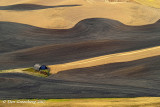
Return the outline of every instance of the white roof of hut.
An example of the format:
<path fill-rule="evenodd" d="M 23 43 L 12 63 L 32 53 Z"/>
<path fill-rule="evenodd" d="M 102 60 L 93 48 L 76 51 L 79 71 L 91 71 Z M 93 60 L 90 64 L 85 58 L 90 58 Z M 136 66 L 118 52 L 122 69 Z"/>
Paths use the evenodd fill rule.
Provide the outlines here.
<path fill-rule="evenodd" d="M 40 64 L 35 64 L 34 67 L 35 70 L 39 70 L 41 66 Z"/>

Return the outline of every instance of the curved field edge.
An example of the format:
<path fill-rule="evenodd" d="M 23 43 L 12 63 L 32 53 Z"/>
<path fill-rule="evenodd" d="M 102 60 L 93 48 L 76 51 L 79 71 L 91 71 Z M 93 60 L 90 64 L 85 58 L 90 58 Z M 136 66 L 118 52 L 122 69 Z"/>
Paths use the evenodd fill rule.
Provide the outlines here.
<path fill-rule="evenodd" d="M 136 3 L 128 3 L 130 2 L 124 3 L 118 3 L 114 4 L 108 3 L 100 3 L 92 4 L 85 2 L 83 3 L 76 0 L 74 4 L 79 4 L 82 6 L 64 7 L 56 7 L 59 6 L 51 3 L 50 7 L 51 6 L 55 6 L 56 8 L 49 8 L 37 10 L 27 11 L 14 11 L 12 8 L 10 11 L 1 9 L 0 11 L 1 13 L 0 21 L 4 21 L 20 23 L 26 24 L 39 27 L 53 29 L 67 29 L 71 28 L 76 25 L 79 21 L 90 18 L 105 18 L 117 20 L 127 25 L 136 26 L 151 24 L 155 23 L 156 21 L 160 19 L 160 17 L 159 10 L 154 8 Z M 65 3 L 60 4 L 60 5 L 73 4 L 70 0 Z M 43 23 L 38 23 L 42 21 L 43 19 Z M 30 7 L 34 8 L 34 5 Z M 12 17 L 12 16 L 16 16 L 17 17 Z M 13 5 L 13 6 L 17 7 L 14 5 Z M 21 18 L 24 17 L 26 18 Z"/>
<path fill-rule="evenodd" d="M 144 49 L 137 50 L 126 52 L 117 53 L 113 54 L 105 55 L 91 58 L 77 61 L 74 62 L 64 63 L 65 64 L 50 65 L 49 66 L 51 70 L 50 73 L 53 74 L 57 73 L 61 71 L 73 69 L 80 68 L 90 67 L 95 66 L 107 64 L 121 62 L 125 62 L 137 60 L 146 58 L 155 56 L 159 56 L 160 54 L 160 46 L 155 46 L 157 47 L 153 47 Z M 41 75 L 36 73 L 24 71 L 29 68 L 18 68 L 16 69 L 4 70 L 0 70 L 0 73 L 26 73 L 32 75 L 44 77 L 44 76 Z"/>
<path fill-rule="evenodd" d="M 149 48 L 138 50 L 126 52 L 119 53 L 106 55 L 92 58 L 82 60 L 68 63 L 55 65 L 50 65 L 49 67 L 51 68 L 51 72 L 52 74 L 62 71 L 72 69 L 88 67 L 96 66 L 101 65 L 107 64 L 111 63 L 124 62 L 132 61 L 145 58 L 150 57 L 156 56 L 160 55 L 160 46 L 156 46 L 156 47 Z"/>
<path fill-rule="evenodd" d="M 107 106 L 122 107 L 126 106 L 124 107 L 137 106 L 135 107 L 143 106 L 147 106 L 152 107 L 159 106 L 160 104 L 160 97 L 139 97 L 135 98 L 93 98 L 75 99 L 27 99 L 9 100 L 0 100 L 0 106 L 5 107 L 11 106 L 18 107 L 29 107 L 27 106 L 41 107 L 58 107 L 56 106 L 61 107 L 67 106 L 72 107 L 83 107 L 81 106 L 90 107 L 96 107 Z M 34 103 L 17 103 L 22 101 L 29 101 Z M 15 103 L 7 103 L 11 101 L 15 101 Z"/>

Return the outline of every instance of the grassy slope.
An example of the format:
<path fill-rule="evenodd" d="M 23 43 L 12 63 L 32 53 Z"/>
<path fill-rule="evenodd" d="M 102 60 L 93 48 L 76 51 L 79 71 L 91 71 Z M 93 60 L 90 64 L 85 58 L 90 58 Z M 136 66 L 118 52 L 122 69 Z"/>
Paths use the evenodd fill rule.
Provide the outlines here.
<path fill-rule="evenodd" d="M 31 75 L 41 77 L 48 77 L 46 75 L 42 74 L 38 73 L 40 72 L 34 72 L 36 71 L 32 68 L 17 68 L 19 69 L 14 69 L 4 70 L 0 70 L 0 73 L 22 73 Z"/>
<path fill-rule="evenodd" d="M 69 107 L 100 107 L 104 106 L 121 107 L 130 107 L 132 106 L 137 107 L 141 106 L 140 107 L 144 106 L 147 107 L 158 107 L 160 104 L 160 98 L 158 97 L 140 97 L 136 98 L 101 98 L 85 99 L 57 99 L 43 100 L 43 99 L 41 100 L 45 102 L 44 103 L 28 104 L 3 104 L 1 100 L 0 102 L 0 106 L 4 107 L 8 107 L 12 106 L 17 107 L 27 107 L 31 106 L 38 107 Z M 29 100 L 32 101 L 39 101 L 37 100 Z M 24 101 L 26 100 L 22 100 L 20 101 Z M 16 101 L 18 100 L 13 100 Z"/>

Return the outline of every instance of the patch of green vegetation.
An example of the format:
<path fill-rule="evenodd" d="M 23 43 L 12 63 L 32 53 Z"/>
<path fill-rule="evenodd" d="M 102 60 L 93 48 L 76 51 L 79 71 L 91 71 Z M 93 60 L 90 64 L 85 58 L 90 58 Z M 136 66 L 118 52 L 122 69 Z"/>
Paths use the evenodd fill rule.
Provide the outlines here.
<path fill-rule="evenodd" d="M 4 70 L 0 70 L 0 73 L 24 73 L 35 76 L 42 77 L 49 77 L 47 76 L 51 75 L 49 70 L 42 70 L 38 71 L 32 68 L 20 68 L 18 69 L 14 69 Z"/>
<path fill-rule="evenodd" d="M 54 102 L 63 102 L 68 101 L 72 101 L 74 99 L 45 99 L 43 100 Z"/>
<path fill-rule="evenodd" d="M 110 100 L 123 99 L 129 99 L 127 98 L 76 98 L 74 99 L 43 99 L 43 100 L 55 102 L 63 102 L 67 101 L 80 100 Z"/>
<path fill-rule="evenodd" d="M 22 71 L 34 72 L 36 71 L 32 68 L 28 68 Z"/>
<path fill-rule="evenodd" d="M 29 74 L 30 74 L 41 77 L 46 77 L 50 75 L 50 72 L 47 70 L 42 70 L 38 71 L 32 68 L 29 68 L 25 69 L 22 71 L 29 72 Z"/>
<path fill-rule="evenodd" d="M 40 70 L 39 72 L 42 74 L 49 76 L 50 75 L 50 71 L 48 70 Z"/>

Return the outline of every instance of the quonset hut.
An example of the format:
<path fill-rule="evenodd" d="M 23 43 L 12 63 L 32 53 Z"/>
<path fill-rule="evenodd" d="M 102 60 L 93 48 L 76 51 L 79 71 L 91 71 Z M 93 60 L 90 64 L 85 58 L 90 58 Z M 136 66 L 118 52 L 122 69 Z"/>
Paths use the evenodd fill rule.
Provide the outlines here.
<path fill-rule="evenodd" d="M 39 69 L 40 70 L 44 70 L 48 69 L 48 67 L 44 65 L 41 65 Z"/>
<path fill-rule="evenodd" d="M 48 70 L 49 68 L 45 65 L 35 64 L 34 67 L 34 69 L 38 71 L 43 70 Z"/>
<path fill-rule="evenodd" d="M 34 69 L 39 71 L 41 66 L 40 64 L 35 64 L 34 67 Z"/>

